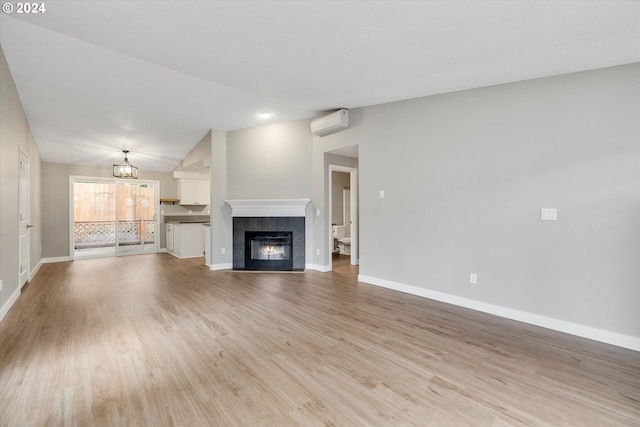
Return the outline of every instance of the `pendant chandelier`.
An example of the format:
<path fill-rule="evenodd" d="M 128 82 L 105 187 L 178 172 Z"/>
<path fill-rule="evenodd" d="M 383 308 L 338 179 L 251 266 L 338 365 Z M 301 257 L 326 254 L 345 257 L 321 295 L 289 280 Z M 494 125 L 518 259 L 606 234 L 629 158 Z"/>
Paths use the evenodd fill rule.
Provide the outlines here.
<path fill-rule="evenodd" d="M 113 176 L 118 178 L 133 179 L 138 179 L 138 168 L 132 165 L 127 158 L 128 150 L 123 150 L 124 156 L 124 160 L 119 164 L 113 164 Z"/>

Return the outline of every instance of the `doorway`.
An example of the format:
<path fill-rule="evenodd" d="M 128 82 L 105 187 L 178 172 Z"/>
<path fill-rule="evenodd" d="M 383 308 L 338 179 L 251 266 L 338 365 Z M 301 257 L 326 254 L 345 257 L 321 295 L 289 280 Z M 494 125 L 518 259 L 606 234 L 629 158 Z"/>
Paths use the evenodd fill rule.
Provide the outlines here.
<path fill-rule="evenodd" d="M 358 245 L 359 241 L 358 230 L 358 187 L 357 168 L 348 167 L 336 165 L 329 165 L 329 210 L 331 217 L 329 224 L 329 242 L 328 246 L 329 250 L 328 258 L 331 266 L 334 252 L 349 256 L 351 265 L 358 265 L 359 261 L 358 254 Z M 346 174 L 348 185 L 342 184 L 334 185 L 334 178 L 339 179 L 334 173 Z M 342 209 L 334 209 L 336 204 L 342 205 Z M 334 233 L 334 224 L 336 230 L 339 234 Z"/>
<path fill-rule="evenodd" d="M 74 259 L 127 255 L 157 252 L 158 245 L 159 225 L 156 219 L 159 208 L 159 183 L 155 181 L 133 181 L 96 178 L 70 177 L 70 233 L 71 251 Z"/>

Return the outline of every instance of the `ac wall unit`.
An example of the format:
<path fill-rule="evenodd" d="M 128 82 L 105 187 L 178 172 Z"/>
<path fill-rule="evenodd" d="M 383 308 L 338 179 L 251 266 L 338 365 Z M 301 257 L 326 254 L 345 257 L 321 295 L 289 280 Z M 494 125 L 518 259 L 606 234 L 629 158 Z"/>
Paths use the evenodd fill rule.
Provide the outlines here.
<path fill-rule="evenodd" d="M 348 127 L 348 109 L 341 109 L 312 121 L 310 126 L 312 133 L 321 137 L 338 131 Z"/>

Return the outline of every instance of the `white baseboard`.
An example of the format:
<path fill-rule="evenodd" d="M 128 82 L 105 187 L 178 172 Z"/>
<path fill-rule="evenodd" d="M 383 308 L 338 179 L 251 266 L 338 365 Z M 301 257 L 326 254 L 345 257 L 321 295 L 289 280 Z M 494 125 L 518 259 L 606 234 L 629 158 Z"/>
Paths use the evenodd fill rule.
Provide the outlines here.
<path fill-rule="evenodd" d="M 558 331 L 633 350 L 640 351 L 640 338 L 578 324 L 496 305 L 481 302 L 449 294 L 364 275 L 358 275 L 358 281 L 419 296 L 467 308 L 486 313 Z"/>
<path fill-rule="evenodd" d="M 10 297 L 6 303 L 0 308 L 0 321 L 4 318 L 10 309 L 17 300 L 20 295 L 21 291 L 21 289 L 17 289 Z"/>
<path fill-rule="evenodd" d="M 215 264 L 209 265 L 209 269 L 213 271 L 222 270 L 226 270 L 234 268 L 232 263 L 222 263 L 220 264 Z"/>
<path fill-rule="evenodd" d="M 329 265 L 310 264 L 306 264 L 305 267 L 306 269 L 315 270 L 321 272 L 326 272 L 331 271 L 331 266 Z"/>
<path fill-rule="evenodd" d="M 185 259 L 194 258 L 203 257 L 203 255 L 186 256 L 180 256 L 173 252 L 165 251 L 169 254 L 177 258 L 181 259 Z"/>
<path fill-rule="evenodd" d="M 45 258 L 41 259 L 41 263 L 44 264 L 48 263 L 65 262 L 74 260 L 71 257 L 67 256 L 63 257 L 55 257 Z"/>

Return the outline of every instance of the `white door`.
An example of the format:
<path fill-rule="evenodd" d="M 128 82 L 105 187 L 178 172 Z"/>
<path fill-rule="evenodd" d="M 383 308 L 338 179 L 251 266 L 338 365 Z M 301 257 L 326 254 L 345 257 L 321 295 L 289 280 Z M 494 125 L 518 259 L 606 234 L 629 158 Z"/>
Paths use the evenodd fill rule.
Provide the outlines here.
<path fill-rule="evenodd" d="M 343 223 L 345 227 L 346 232 L 348 226 L 349 236 L 351 236 L 351 223 L 352 225 L 351 216 L 351 194 L 350 189 L 343 189 Z"/>
<path fill-rule="evenodd" d="M 358 225 L 358 188 L 357 169 L 352 169 L 350 172 L 350 186 L 351 190 L 349 196 L 350 201 L 349 204 L 350 209 L 349 212 L 349 218 L 351 230 L 351 264 L 356 266 L 359 262 L 358 253 L 359 244 Z"/>
<path fill-rule="evenodd" d="M 156 236 L 158 235 L 156 216 L 158 198 L 155 183 L 145 182 L 117 181 L 116 186 L 117 203 L 116 226 L 116 255 L 135 254 L 157 252 Z"/>
<path fill-rule="evenodd" d="M 129 181 L 100 178 L 70 176 L 70 191 L 72 195 L 70 202 L 70 235 L 71 251 L 75 259 L 157 252 L 157 239 L 159 227 L 155 214 L 159 209 L 159 181 Z"/>
<path fill-rule="evenodd" d="M 19 283 L 21 288 L 28 280 L 30 267 L 29 229 L 32 227 L 29 223 L 30 205 L 30 184 L 29 157 L 21 151 L 19 162 Z"/>

